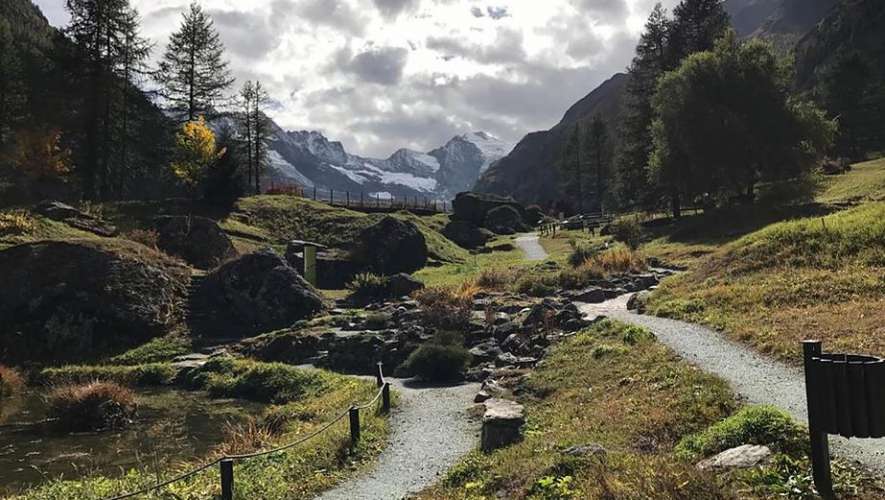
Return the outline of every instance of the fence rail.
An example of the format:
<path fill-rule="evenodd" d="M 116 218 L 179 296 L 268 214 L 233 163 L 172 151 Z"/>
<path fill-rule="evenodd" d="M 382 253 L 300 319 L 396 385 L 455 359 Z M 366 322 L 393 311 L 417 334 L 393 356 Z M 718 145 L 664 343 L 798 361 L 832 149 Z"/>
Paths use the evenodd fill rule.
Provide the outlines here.
<path fill-rule="evenodd" d="M 423 213 L 448 213 L 452 207 L 448 201 L 419 196 L 385 196 L 368 194 L 364 192 L 352 192 L 344 190 L 325 190 L 314 187 L 308 188 L 297 186 L 290 186 L 283 188 L 271 188 L 267 193 L 272 194 L 292 194 L 307 199 L 324 202 L 330 205 L 364 211 L 385 211 L 408 210 Z"/>
<path fill-rule="evenodd" d="M 219 466 L 221 489 L 221 500 L 233 500 L 234 472 L 234 462 L 282 452 L 304 443 L 326 431 L 346 416 L 349 416 L 349 429 L 351 441 L 351 446 L 356 446 L 360 439 L 360 411 L 371 408 L 381 400 L 380 410 L 385 413 L 389 412 L 391 407 L 390 383 L 386 381 L 383 372 L 383 365 L 379 362 L 376 366 L 375 378 L 378 390 L 373 399 L 363 404 L 355 404 L 316 430 L 289 443 L 269 450 L 264 450 L 252 453 L 232 455 L 226 455 L 189 471 L 162 482 L 145 487 L 136 491 L 121 494 L 104 499 L 107 500 L 122 500 L 146 494 L 187 479 L 215 466 Z"/>

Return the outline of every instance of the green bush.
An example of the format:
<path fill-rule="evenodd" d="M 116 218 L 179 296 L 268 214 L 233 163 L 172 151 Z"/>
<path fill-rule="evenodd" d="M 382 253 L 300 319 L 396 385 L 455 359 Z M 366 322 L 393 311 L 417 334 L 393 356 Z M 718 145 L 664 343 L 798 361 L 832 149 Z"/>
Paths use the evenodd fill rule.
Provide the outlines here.
<path fill-rule="evenodd" d="M 572 249 L 568 257 L 568 262 L 573 268 L 577 268 L 596 255 L 600 252 L 601 248 L 596 245 L 592 245 L 584 243 L 577 243 L 573 240 L 569 242 Z"/>
<path fill-rule="evenodd" d="M 638 216 L 621 217 L 613 221 L 610 225 L 609 231 L 615 240 L 622 242 L 627 245 L 630 249 L 635 250 L 640 246 L 642 235 L 642 227 Z"/>
<path fill-rule="evenodd" d="M 440 332 L 432 341 L 417 348 L 404 363 L 401 371 L 411 373 L 424 380 L 434 382 L 460 380 L 469 365 L 472 357 L 467 349 L 463 345 L 463 338 L 457 332 Z"/>
<path fill-rule="evenodd" d="M 354 276 L 352 281 L 347 284 L 347 287 L 351 292 L 353 298 L 360 301 L 367 301 L 378 300 L 386 298 L 389 292 L 389 287 L 390 281 L 388 277 L 371 273 L 361 273 Z"/>
<path fill-rule="evenodd" d="M 191 372 L 188 378 L 189 385 L 194 388 L 206 389 L 213 397 L 233 397 L 278 404 L 298 400 L 306 394 L 321 390 L 326 386 L 327 380 L 323 373 L 318 370 L 305 369 L 281 363 L 267 363 L 244 360 L 237 360 L 227 357 L 220 357 L 212 360 L 202 367 Z"/>
<path fill-rule="evenodd" d="M 806 451 L 807 441 L 805 431 L 792 420 L 790 416 L 781 410 L 770 406 L 749 406 L 743 408 L 733 415 L 714 424 L 701 432 L 684 437 L 675 448 L 676 454 L 685 459 L 695 459 L 712 455 L 728 449 L 746 444 L 767 445 L 776 451 L 792 455 L 800 455 Z"/>
<path fill-rule="evenodd" d="M 548 274 L 534 274 L 525 276 L 518 281 L 516 285 L 516 292 L 528 295 L 534 297 L 544 297 L 552 295 L 556 292 L 557 284 L 557 276 Z"/>

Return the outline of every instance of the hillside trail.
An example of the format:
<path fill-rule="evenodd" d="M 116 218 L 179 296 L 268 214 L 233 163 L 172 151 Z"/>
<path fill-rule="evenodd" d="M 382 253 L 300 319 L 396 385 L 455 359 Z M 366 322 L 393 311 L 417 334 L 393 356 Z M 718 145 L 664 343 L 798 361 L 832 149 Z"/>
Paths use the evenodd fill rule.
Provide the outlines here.
<path fill-rule="evenodd" d="M 548 256 L 547 252 L 544 249 L 539 242 L 539 237 L 537 233 L 529 233 L 518 236 L 514 241 L 517 247 L 521 249 L 525 254 L 525 259 L 529 261 L 538 261 L 545 260 Z"/>
<path fill-rule="evenodd" d="M 580 304 L 579 309 L 590 319 L 602 315 L 620 321 L 644 327 L 653 332 L 660 341 L 672 349 L 685 359 L 706 371 L 717 375 L 728 381 L 734 390 L 751 404 L 764 404 L 778 407 L 788 412 L 795 420 L 807 423 L 807 407 L 803 372 L 801 368 L 793 366 L 767 358 L 736 342 L 729 340 L 720 333 L 698 325 L 664 318 L 642 315 L 628 311 L 626 306 L 630 293 L 600 304 Z M 869 468 L 885 474 L 885 439 L 847 439 L 830 435 L 831 448 L 836 455 L 857 461 Z"/>
<path fill-rule="evenodd" d="M 376 464 L 356 477 L 346 481 L 337 487 L 318 496 L 318 500 L 400 500 L 420 491 L 433 484 L 463 456 L 475 448 L 478 442 L 479 423 L 467 415 L 479 384 L 465 384 L 453 386 L 441 386 L 425 385 L 410 380 L 388 379 L 399 396 L 398 403 L 391 413 L 389 424 L 391 431 L 389 443 L 381 453 Z"/>

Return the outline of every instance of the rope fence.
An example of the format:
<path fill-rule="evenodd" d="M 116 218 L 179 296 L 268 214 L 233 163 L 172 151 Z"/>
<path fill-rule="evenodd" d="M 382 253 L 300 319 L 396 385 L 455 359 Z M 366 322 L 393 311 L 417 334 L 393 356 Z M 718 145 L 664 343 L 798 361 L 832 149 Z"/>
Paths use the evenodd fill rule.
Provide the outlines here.
<path fill-rule="evenodd" d="M 351 446 L 356 446 L 360 439 L 360 421 L 359 412 L 372 407 L 381 400 L 381 411 L 385 413 L 389 412 L 391 407 L 390 384 L 384 377 L 382 363 L 378 362 L 376 366 L 376 384 L 379 389 L 372 400 L 360 405 L 355 404 L 319 428 L 291 442 L 273 449 L 244 454 L 228 455 L 221 457 L 187 472 L 162 482 L 145 487 L 136 491 L 121 494 L 104 499 L 107 500 L 122 500 L 146 494 L 161 489 L 174 483 L 186 480 L 217 465 L 219 466 L 221 487 L 221 500 L 233 500 L 234 471 L 233 466 L 235 462 L 282 452 L 304 443 L 326 431 L 346 416 L 349 416 L 349 427 L 351 442 Z"/>

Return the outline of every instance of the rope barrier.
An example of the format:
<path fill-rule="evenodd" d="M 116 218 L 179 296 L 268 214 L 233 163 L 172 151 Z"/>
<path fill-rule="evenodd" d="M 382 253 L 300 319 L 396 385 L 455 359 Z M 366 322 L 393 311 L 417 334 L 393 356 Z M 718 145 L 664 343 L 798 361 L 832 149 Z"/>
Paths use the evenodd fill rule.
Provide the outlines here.
<path fill-rule="evenodd" d="M 369 402 L 359 406 L 353 406 L 316 430 L 290 443 L 273 449 L 246 454 L 230 455 L 224 456 L 190 471 L 160 483 L 143 488 L 139 490 L 111 497 L 107 497 L 103 500 L 122 500 L 145 494 L 159 489 L 174 483 L 188 479 L 226 460 L 243 460 L 272 454 L 287 450 L 303 443 L 324 432 L 348 415 L 354 409 L 359 410 L 368 408 L 377 403 L 384 393 L 387 385 L 379 364 L 378 375 L 381 385 L 374 398 Z"/>

